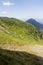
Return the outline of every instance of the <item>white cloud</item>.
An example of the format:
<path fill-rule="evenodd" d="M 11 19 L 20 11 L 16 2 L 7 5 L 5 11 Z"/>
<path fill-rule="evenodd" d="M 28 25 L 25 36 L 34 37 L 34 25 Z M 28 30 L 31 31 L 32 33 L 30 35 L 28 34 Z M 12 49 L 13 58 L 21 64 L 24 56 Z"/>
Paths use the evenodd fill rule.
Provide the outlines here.
<path fill-rule="evenodd" d="M 8 1 L 9 2 L 3 2 L 1 3 L 5 6 L 10 6 L 15 4 L 13 3 L 12 3 Z"/>
<path fill-rule="evenodd" d="M 2 14 L 7 14 L 7 12 L 6 11 L 2 11 Z"/>

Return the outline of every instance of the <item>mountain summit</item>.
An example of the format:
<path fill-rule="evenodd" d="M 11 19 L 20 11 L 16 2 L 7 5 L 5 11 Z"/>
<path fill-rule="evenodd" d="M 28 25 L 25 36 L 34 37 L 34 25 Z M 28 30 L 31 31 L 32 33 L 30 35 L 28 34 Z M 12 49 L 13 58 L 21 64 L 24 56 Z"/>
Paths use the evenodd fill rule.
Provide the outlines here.
<path fill-rule="evenodd" d="M 43 30 L 43 24 L 40 23 L 34 19 L 30 18 L 32 19 L 30 19 L 26 21 L 32 24 L 40 30 Z"/>

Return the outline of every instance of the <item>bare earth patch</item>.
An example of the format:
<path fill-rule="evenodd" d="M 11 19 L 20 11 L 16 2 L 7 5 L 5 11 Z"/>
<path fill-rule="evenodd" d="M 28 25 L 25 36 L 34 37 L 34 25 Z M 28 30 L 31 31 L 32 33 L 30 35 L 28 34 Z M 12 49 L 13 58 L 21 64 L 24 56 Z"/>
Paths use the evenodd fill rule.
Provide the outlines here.
<path fill-rule="evenodd" d="M 16 48 L 16 51 L 20 50 L 18 51 L 22 51 L 31 52 L 29 53 L 35 54 L 39 56 L 43 57 L 43 46 L 39 45 L 35 44 L 37 45 L 35 45 L 23 46 Z"/>
<path fill-rule="evenodd" d="M 43 46 L 41 45 L 36 45 L 38 44 L 32 45 L 30 45 L 18 46 L 14 44 L 4 44 L 2 48 L 9 50 L 18 51 L 24 51 L 34 54 L 38 56 L 43 57 Z M 1 44 L 0 48 L 2 46 Z"/>

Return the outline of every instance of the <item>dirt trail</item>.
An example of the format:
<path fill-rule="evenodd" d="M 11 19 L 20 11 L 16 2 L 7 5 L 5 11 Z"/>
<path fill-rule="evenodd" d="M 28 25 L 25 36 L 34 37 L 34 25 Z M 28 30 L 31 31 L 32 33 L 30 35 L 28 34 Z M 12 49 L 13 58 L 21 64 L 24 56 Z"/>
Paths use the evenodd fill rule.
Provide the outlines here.
<path fill-rule="evenodd" d="M 29 52 L 33 54 L 35 54 L 39 56 L 43 57 L 43 46 L 41 45 L 39 45 L 35 44 L 37 45 L 32 45 L 19 47 L 15 50 L 18 51 L 19 50 L 20 51 L 24 51 Z"/>
<path fill-rule="evenodd" d="M 37 55 L 41 57 L 43 57 L 43 45 L 39 45 L 35 44 L 36 45 L 30 45 L 18 46 L 16 44 L 16 46 L 13 44 L 5 44 L 5 46 L 4 44 L 2 48 L 15 51 L 24 51 Z M 2 45 L 1 44 L 1 46 L 2 46 Z"/>

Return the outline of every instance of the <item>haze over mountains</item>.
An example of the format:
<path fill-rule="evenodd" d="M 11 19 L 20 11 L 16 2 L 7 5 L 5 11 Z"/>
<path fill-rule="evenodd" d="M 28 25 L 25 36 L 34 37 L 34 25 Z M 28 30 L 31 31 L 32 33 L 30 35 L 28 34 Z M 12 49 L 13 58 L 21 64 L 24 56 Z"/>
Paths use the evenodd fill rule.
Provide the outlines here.
<path fill-rule="evenodd" d="M 43 19 L 39 19 L 41 18 L 38 19 L 36 20 L 42 24 L 43 24 Z"/>

